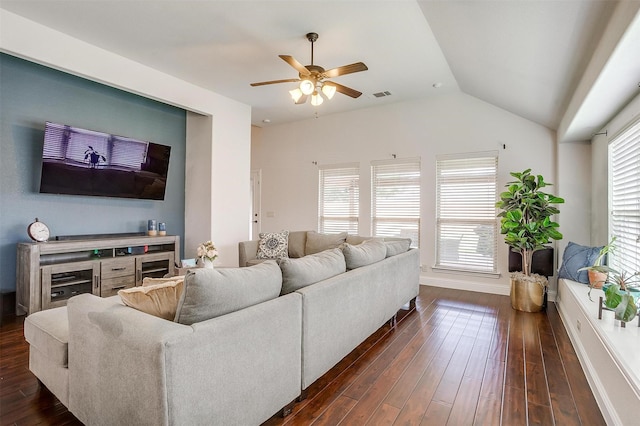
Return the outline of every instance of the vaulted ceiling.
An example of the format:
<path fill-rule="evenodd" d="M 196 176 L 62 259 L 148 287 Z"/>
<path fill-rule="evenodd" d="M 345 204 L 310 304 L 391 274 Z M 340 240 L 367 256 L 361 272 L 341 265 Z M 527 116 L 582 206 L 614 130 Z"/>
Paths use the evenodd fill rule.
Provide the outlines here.
<path fill-rule="evenodd" d="M 353 0 L 344 1 L 288 0 L 197 1 L 187 0 L 153 1 L 1 0 L 0 8 L 251 106 L 254 126 L 274 125 L 302 119 L 460 91 L 557 131 L 561 140 L 586 140 L 639 92 L 640 72 L 640 1 L 549 0 L 527 1 L 479 1 Z M 364 93 L 357 100 L 340 94 L 318 106 L 294 105 L 288 92 L 297 85 L 293 82 L 251 88 L 251 82 L 297 78 L 299 73 L 277 56 L 289 54 L 305 65 L 310 63 L 310 45 L 304 34 L 317 31 L 319 38 L 314 47 L 314 63 L 327 69 L 362 61 L 370 70 L 336 77 L 335 81 Z M 374 93 L 389 92 L 389 96 L 377 97 Z"/>

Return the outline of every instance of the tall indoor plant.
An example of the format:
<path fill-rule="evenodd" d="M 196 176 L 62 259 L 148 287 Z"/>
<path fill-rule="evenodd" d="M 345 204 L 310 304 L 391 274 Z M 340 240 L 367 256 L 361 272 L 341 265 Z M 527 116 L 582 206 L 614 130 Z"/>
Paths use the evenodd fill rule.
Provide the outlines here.
<path fill-rule="evenodd" d="M 500 199 L 495 206 L 502 210 L 498 215 L 501 219 L 501 233 L 505 235 L 505 242 L 510 246 L 512 251 L 520 253 L 522 257 L 522 273 L 512 273 L 511 280 L 511 296 L 512 306 L 516 309 L 531 312 L 538 311 L 542 309 L 547 283 L 546 277 L 531 273 L 531 265 L 534 252 L 548 248 L 552 240 L 562 239 L 562 235 L 558 230 L 559 224 L 553 221 L 552 216 L 558 214 L 560 210 L 553 205 L 564 203 L 564 199 L 545 192 L 541 189 L 551 185 L 545 182 L 541 175 L 531 175 L 531 168 L 521 172 L 514 172 L 510 173 L 516 180 L 506 184 L 507 191 L 500 193 Z"/>

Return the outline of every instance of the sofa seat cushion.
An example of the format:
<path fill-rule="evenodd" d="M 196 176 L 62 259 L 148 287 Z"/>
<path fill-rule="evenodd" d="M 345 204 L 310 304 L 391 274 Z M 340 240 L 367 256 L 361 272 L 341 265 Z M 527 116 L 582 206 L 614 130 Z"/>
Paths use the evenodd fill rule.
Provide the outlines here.
<path fill-rule="evenodd" d="M 37 312 L 30 315 L 25 319 L 24 328 L 24 332 L 25 340 L 32 346 L 36 348 L 48 359 L 55 365 L 66 367 L 68 363 L 68 348 L 69 330 L 67 310 L 66 306 Z"/>
<path fill-rule="evenodd" d="M 282 272 L 282 289 L 281 294 L 287 294 L 304 287 L 346 272 L 346 265 L 344 256 L 340 248 L 334 248 L 310 255 L 297 259 L 285 259 L 281 260 L 280 265 Z"/>
<path fill-rule="evenodd" d="M 369 265 L 383 260 L 386 256 L 387 252 L 387 248 L 384 242 L 379 240 L 369 239 L 357 245 L 352 245 L 346 242 L 342 247 L 342 248 L 346 263 L 346 268 L 350 270 Z"/>
<path fill-rule="evenodd" d="M 189 325 L 236 311 L 270 300 L 279 296 L 282 285 L 282 275 L 279 265 L 273 260 L 268 260 L 256 265 L 244 268 L 222 268 L 214 269 L 198 268 L 189 271 L 185 277 L 184 289 L 178 305 L 175 321 L 184 324 Z"/>
<path fill-rule="evenodd" d="M 305 246 L 305 255 L 315 254 L 330 249 L 337 248 L 346 241 L 347 236 L 347 232 L 344 232 L 336 234 L 324 234 L 313 231 L 308 231 Z"/>

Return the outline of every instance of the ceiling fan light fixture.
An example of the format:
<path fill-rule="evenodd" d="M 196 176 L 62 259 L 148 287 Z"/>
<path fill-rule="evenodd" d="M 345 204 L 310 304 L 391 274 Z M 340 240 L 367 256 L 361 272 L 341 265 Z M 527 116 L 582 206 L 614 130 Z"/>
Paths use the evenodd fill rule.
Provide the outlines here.
<path fill-rule="evenodd" d="M 322 93 L 326 96 L 328 100 L 332 99 L 336 92 L 336 86 L 332 84 L 328 83 L 324 83 L 322 87 Z"/>
<path fill-rule="evenodd" d="M 311 97 L 311 104 L 314 106 L 318 106 L 322 104 L 324 100 L 322 96 L 316 91 L 314 91 Z"/>
<path fill-rule="evenodd" d="M 302 91 L 298 88 L 294 89 L 289 91 L 289 92 L 295 104 L 296 103 L 297 103 L 303 95 Z"/>
<path fill-rule="evenodd" d="M 305 79 L 300 82 L 299 88 L 303 95 L 309 95 L 313 93 L 315 89 L 315 85 L 312 81 L 308 79 Z"/>

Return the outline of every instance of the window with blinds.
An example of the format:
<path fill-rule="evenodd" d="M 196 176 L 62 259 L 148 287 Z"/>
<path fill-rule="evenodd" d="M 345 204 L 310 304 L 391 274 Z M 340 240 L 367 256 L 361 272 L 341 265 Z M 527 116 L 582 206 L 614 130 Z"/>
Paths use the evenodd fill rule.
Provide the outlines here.
<path fill-rule="evenodd" d="M 120 138 L 115 138 L 112 147 L 112 154 L 110 162 L 111 166 L 118 166 L 138 170 L 141 168 L 141 164 L 145 162 L 149 143 L 136 140 Z"/>
<path fill-rule="evenodd" d="M 376 237 L 396 237 L 411 238 L 411 247 L 419 247 L 420 241 L 420 205 L 421 171 L 420 158 L 414 159 L 402 159 L 383 161 L 374 161 L 371 166 L 372 180 L 372 235 Z"/>
<path fill-rule="evenodd" d="M 640 270 L 640 120 L 624 131 L 609 144 L 610 196 L 609 208 L 610 216 L 610 234 L 616 236 L 616 249 L 609 264 L 613 269 L 633 273 Z"/>
<path fill-rule="evenodd" d="M 458 156 L 442 156 L 437 159 L 436 172 L 437 176 L 436 187 L 436 258 L 435 267 L 475 272 L 497 273 L 496 255 L 498 228 L 495 205 L 497 198 L 497 168 L 498 158 L 497 153 L 478 153 Z"/>
<path fill-rule="evenodd" d="M 318 230 L 322 233 L 333 233 L 346 232 L 358 235 L 359 203 L 359 164 L 355 164 L 321 166 L 319 172 Z"/>
<path fill-rule="evenodd" d="M 68 160 L 88 165 L 90 161 L 89 153 L 93 152 L 97 155 L 104 156 L 104 160 L 99 161 L 98 167 L 108 165 L 112 168 L 117 167 L 126 168 L 134 170 L 141 170 L 141 165 L 145 163 L 148 150 L 148 142 L 108 134 L 54 123 L 47 123 L 43 153 L 43 158 L 47 159 Z"/>

